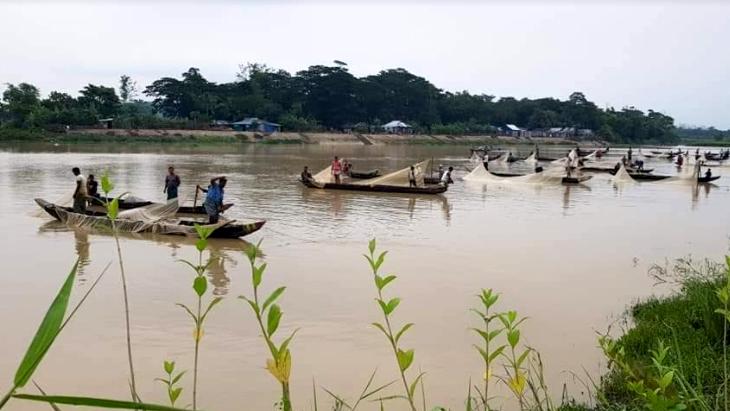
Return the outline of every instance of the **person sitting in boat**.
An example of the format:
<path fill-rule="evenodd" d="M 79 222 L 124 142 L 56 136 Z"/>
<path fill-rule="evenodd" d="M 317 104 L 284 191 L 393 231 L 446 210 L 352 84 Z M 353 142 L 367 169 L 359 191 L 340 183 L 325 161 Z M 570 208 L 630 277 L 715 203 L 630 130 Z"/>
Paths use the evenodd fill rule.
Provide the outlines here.
<path fill-rule="evenodd" d="M 534 170 L 535 173 L 539 173 L 543 171 L 543 167 L 541 166 L 537 163 L 536 164 Z"/>
<path fill-rule="evenodd" d="M 620 161 L 616 163 L 613 169 L 614 174 L 618 172 L 620 170 L 622 163 Z"/>
<path fill-rule="evenodd" d="M 411 165 L 408 173 L 409 183 L 409 187 L 417 187 L 415 166 Z"/>
<path fill-rule="evenodd" d="M 223 213 L 223 204 L 224 190 L 227 180 L 224 176 L 216 177 L 210 180 L 210 185 L 205 189 L 198 185 L 195 188 L 207 194 L 203 206 L 209 218 L 209 224 L 217 224 L 219 220 L 221 211 Z"/>
<path fill-rule="evenodd" d="M 79 167 L 73 167 L 72 172 L 75 177 L 76 185 L 73 195 L 73 212 L 84 214 L 86 211 L 87 196 L 88 196 L 86 180 L 80 171 Z"/>
<path fill-rule="evenodd" d="M 441 177 L 440 182 L 443 185 L 448 186 L 449 184 L 453 184 L 453 181 L 451 175 L 453 171 L 453 167 L 451 166 L 450 166 L 447 171 L 444 172 Z"/>
<path fill-rule="evenodd" d="M 334 177 L 335 183 L 339 184 L 341 183 L 342 165 L 338 157 L 339 156 L 335 156 L 331 164 L 331 175 Z"/>
<path fill-rule="evenodd" d="M 639 159 L 637 159 L 634 165 L 637 171 L 643 170 L 644 168 L 644 161 Z"/>
<path fill-rule="evenodd" d="M 345 176 L 349 177 L 350 175 L 351 170 L 351 166 L 349 162 L 347 160 L 343 159 L 342 162 L 342 174 Z"/>
<path fill-rule="evenodd" d="M 95 176 L 93 174 L 89 174 L 87 181 L 87 193 L 89 197 L 94 198 L 98 198 L 100 197 L 98 191 L 98 181 L 95 180 Z"/>
<path fill-rule="evenodd" d="M 628 161 L 631 161 L 632 159 L 632 154 L 633 152 L 631 147 L 629 147 L 627 153 L 628 157 Z"/>
<path fill-rule="evenodd" d="M 167 194 L 167 201 L 178 198 L 178 188 L 181 183 L 180 177 L 176 174 L 173 166 L 168 166 L 168 174 L 165 178 L 165 185 L 162 192 Z"/>
<path fill-rule="evenodd" d="M 301 174 L 300 173 L 301 181 L 305 182 L 309 182 L 313 180 L 313 177 L 307 166 L 305 166 Z"/>
<path fill-rule="evenodd" d="M 705 178 L 709 180 L 712 176 L 712 172 L 710 168 L 708 168 L 705 173 Z"/>

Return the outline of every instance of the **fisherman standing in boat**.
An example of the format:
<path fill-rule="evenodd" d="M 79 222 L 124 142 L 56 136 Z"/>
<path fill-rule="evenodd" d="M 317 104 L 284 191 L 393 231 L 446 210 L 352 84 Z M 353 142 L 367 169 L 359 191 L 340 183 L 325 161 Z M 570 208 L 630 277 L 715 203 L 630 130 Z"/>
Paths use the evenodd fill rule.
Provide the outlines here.
<path fill-rule="evenodd" d="M 95 177 L 93 174 L 89 174 L 87 182 L 87 195 L 90 197 L 89 200 L 91 202 L 93 198 L 99 198 L 98 189 L 98 183 L 95 179 Z"/>
<path fill-rule="evenodd" d="M 331 175 L 334 176 L 335 183 L 340 184 L 341 182 L 342 164 L 339 159 L 338 156 L 335 156 L 333 162 L 332 160 L 331 169 Z"/>
<path fill-rule="evenodd" d="M 197 184 L 196 189 L 206 193 L 206 198 L 203 206 L 209 218 L 209 224 L 217 224 L 219 220 L 221 211 L 223 213 L 223 204 L 224 188 L 228 180 L 223 176 L 211 179 L 210 184 L 206 190 L 198 185 Z"/>
<path fill-rule="evenodd" d="M 442 185 L 447 186 L 454 183 L 453 182 L 451 175 L 453 171 L 453 167 L 451 165 L 443 174 L 441 177 L 440 182 Z"/>
<path fill-rule="evenodd" d="M 409 183 L 409 187 L 417 187 L 415 166 L 411 165 L 408 173 Z"/>
<path fill-rule="evenodd" d="M 173 165 L 168 168 L 168 174 L 165 179 L 165 186 L 162 193 L 167 193 L 167 201 L 178 198 L 178 188 L 181 183 L 179 176 L 175 173 Z"/>
<path fill-rule="evenodd" d="M 87 196 L 88 196 L 86 180 L 80 171 L 79 167 L 75 167 L 71 169 L 75 177 L 76 185 L 75 190 L 73 194 L 73 211 L 82 214 L 86 212 L 86 208 Z"/>

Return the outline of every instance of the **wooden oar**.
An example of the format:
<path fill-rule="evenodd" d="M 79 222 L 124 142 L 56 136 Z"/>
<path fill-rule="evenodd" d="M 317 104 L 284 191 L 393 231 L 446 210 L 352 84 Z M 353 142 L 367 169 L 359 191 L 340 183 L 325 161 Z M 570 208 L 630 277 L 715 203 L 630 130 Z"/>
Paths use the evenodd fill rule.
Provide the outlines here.
<path fill-rule="evenodd" d="M 196 184 L 194 199 L 193 211 L 194 211 L 197 204 L 198 195 L 199 189 L 199 188 Z"/>

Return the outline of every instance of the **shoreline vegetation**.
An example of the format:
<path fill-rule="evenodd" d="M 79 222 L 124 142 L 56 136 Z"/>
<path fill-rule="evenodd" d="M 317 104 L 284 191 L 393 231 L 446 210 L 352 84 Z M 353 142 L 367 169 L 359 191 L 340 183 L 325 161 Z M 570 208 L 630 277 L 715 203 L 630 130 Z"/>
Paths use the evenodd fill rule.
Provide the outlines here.
<path fill-rule="evenodd" d="M 577 401 L 564 390 L 561 399 L 553 398 L 543 372 L 551 365 L 540 356 L 539 347 L 526 346 L 521 326 L 529 314 L 503 308 L 506 304 L 497 291 L 487 288 L 477 290 L 474 301 L 463 301 L 464 309 L 473 313 L 473 346 L 461 349 L 473 350 L 478 370 L 465 371 L 463 407 L 466 411 L 503 409 L 507 403 L 518 405 L 521 411 L 624 410 L 678 411 L 684 410 L 716 411 L 729 409 L 728 385 L 730 370 L 727 348 L 727 338 L 730 321 L 730 256 L 722 263 L 681 259 L 652 267 L 648 273 L 658 282 L 673 286 L 675 291 L 667 296 L 650 298 L 632 305 L 626 313 L 632 325 L 616 338 L 610 330 L 596 337 L 607 361 L 607 372 L 597 380 L 585 374 L 583 382 L 589 395 L 587 401 Z M 5 396 L 0 399 L 0 410 L 10 401 L 42 401 L 56 409 L 59 404 L 112 408 L 178 411 L 176 404 L 192 403 L 192 410 L 198 410 L 198 366 L 209 355 L 203 342 L 215 335 L 205 336 L 204 323 L 215 320 L 215 308 L 220 304 L 249 305 L 253 317 L 245 325 L 260 329 L 260 338 L 272 356 L 261 360 L 261 365 L 281 388 L 281 398 L 273 399 L 275 410 L 294 411 L 295 404 L 314 403 L 314 409 L 354 410 L 362 403 L 369 403 L 383 410 L 397 408 L 415 411 L 446 411 L 427 394 L 429 383 L 418 356 L 407 331 L 418 324 L 407 322 L 398 309 L 402 299 L 393 295 L 401 283 L 395 274 L 385 274 L 387 251 L 379 250 L 374 239 L 369 242 L 364 257 L 370 269 L 363 267 L 361 279 L 373 278 L 375 302 L 382 313 L 380 320 L 373 318 L 372 332 L 381 333 L 392 350 L 393 367 L 372 374 L 359 395 L 335 393 L 313 380 L 311 398 L 293 398 L 290 381 L 296 347 L 296 323 L 289 334 L 278 333 L 283 314 L 280 302 L 287 287 L 281 284 L 268 295 L 261 295 L 259 285 L 273 275 L 262 260 L 261 241 L 243 251 L 249 262 L 250 273 L 237 272 L 232 274 L 251 281 L 252 292 L 237 299 L 210 296 L 206 253 L 211 230 L 196 225 L 198 257 L 196 261 L 180 261 L 196 272 L 191 287 L 194 293 L 194 305 L 179 304 L 181 315 L 190 317 L 193 324 L 192 349 L 195 354 L 194 364 L 180 364 L 171 359 L 160 359 L 166 377 L 155 379 L 171 405 L 143 403 L 136 393 L 132 343 L 128 324 L 126 349 L 129 360 L 129 375 L 131 383 L 131 398 L 126 400 L 48 394 L 31 377 L 65 326 L 88 298 L 94 298 L 92 291 L 113 262 L 107 266 L 68 313 L 78 261 L 74 266 L 49 308 L 23 358 Z M 117 198 L 106 204 L 112 234 L 116 237 Z M 118 241 L 116 251 L 125 299 L 128 291 L 124 280 L 123 253 Z M 508 390 L 511 398 L 489 396 L 496 387 Z M 113 186 L 107 175 L 102 178 L 102 190 L 107 194 Z M 30 394 L 24 388 L 31 380 L 41 394 Z M 137 380 L 137 386 L 156 382 Z M 130 312 L 126 303 L 119 311 Z"/>
<path fill-rule="evenodd" d="M 402 68 L 382 70 L 376 74 L 359 77 L 353 75 L 345 62 L 335 61 L 333 66 L 318 65 L 293 73 L 255 63 L 243 64 L 230 82 L 217 83 L 207 80 L 198 68 L 192 67 L 178 77 L 162 77 L 141 88 L 129 75 L 122 75 L 116 88 L 105 85 L 88 84 L 74 96 L 60 91 L 42 91 L 30 83 L 7 84 L 0 100 L 0 129 L 44 130 L 57 132 L 103 126 L 129 130 L 177 130 L 180 135 L 188 135 L 181 130 L 223 129 L 249 131 L 318 134 L 348 132 L 372 135 L 384 131 L 432 137 L 429 144 L 442 144 L 459 136 L 505 135 L 587 140 L 604 140 L 611 143 L 640 144 L 650 142 L 660 144 L 676 144 L 683 136 L 727 141 L 728 133 L 713 129 L 692 129 L 687 133 L 667 114 L 652 110 L 642 111 L 632 106 L 600 108 L 579 90 L 564 97 L 518 98 L 440 89 L 429 81 Z M 283 139 L 261 139 L 265 141 L 279 141 Z M 154 134 L 145 133 L 145 137 L 152 138 Z"/>

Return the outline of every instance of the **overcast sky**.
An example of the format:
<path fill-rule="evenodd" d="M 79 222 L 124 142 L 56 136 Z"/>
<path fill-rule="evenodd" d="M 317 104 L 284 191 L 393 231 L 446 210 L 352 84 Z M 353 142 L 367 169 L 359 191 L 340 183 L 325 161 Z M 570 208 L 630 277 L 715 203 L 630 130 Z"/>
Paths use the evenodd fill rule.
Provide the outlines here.
<path fill-rule="evenodd" d="M 130 74 L 141 87 L 162 76 L 177 76 L 191 66 L 198 67 L 211 82 L 233 81 L 240 63 L 259 62 L 293 72 L 315 64 L 329 64 L 335 59 L 347 62 L 352 73 L 359 76 L 377 73 L 381 69 L 402 67 L 431 81 L 440 89 L 518 97 L 565 97 L 579 89 L 600 106 L 651 108 L 673 116 L 678 123 L 730 128 L 730 2 L 710 1 L 680 2 L 640 1 L 542 1 L 384 2 L 365 2 L 219 1 L 202 5 L 181 1 L 112 2 L 0 2 L 0 83 L 30 82 L 38 86 L 44 95 L 53 90 L 75 93 L 87 83 L 117 86 L 119 75 Z"/>

